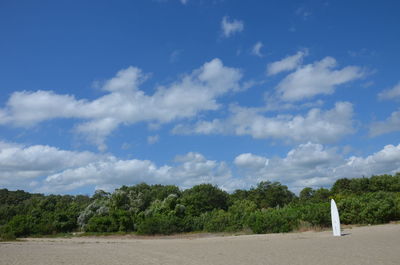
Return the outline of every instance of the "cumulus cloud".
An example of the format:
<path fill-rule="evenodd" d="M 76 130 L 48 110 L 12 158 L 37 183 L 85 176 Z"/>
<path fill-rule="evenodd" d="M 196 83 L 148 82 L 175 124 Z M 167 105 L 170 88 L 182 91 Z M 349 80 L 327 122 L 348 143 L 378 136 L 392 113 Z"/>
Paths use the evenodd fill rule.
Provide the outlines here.
<path fill-rule="evenodd" d="M 299 51 L 294 55 L 288 56 L 286 57 L 281 60 L 271 63 L 267 65 L 267 74 L 271 76 L 282 72 L 287 71 L 293 70 L 300 66 L 302 62 L 304 57 L 307 55 L 307 51 Z"/>
<path fill-rule="evenodd" d="M 294 191 L 298 191 L 307 186 L 315 187 L 330 186 L 337 178 L 369 176 L 379 174 L 393 174 L 400 171 L 400 145 L 388 145 L 375 153 L 365 156 L 351 156 L 346 158 L 337 148 L 329 148 L 322 145 L 310 142 L 296 146 L 283 157 L 266 157 L 250 153 L 238 154 L 233 161 L 235 167 L 231 168 L 227 162 L 208 159 L 199 153 L 191 152 L 176 157 L 171 164 L 158 166 L 153 161 L 136 159 L 123 160 L 111 155 L 101 155 L 89 152 L 84 152 L 61 150 L 54 147 L 38 145 L 27 146 L 4 142 L 0 142 L 0 185 L 5 188 L 18 189 L 24 189 L 37 192 L 58 193 L 72 192 L 83 188 L 90 189 L 96 189 L 100 188 L 111 190 L 122 185 L 132 185 L 142 182 L 153 184 L 173 184 L 185 189 L 201 183 L 211 183 L 229 191 L 239 188 L 248 188 L 264 180 L 278 181 L 287 185 Z"/>
<path fill-rule="evenodd" d="M 72 191 L 82 188 L 104 188 L 111 189 L 126 185 L 132 185 L 142 182 L 153 184 L 176 184 L 183 188 L 187 188 L 200 183 L 213 183 L 227 190 L 235 188 L 238 182 L 232 176 L 231 170 L 226 163 L 207 159 L 201 154 L 192 152 L 176 157 L 172 165 L 157 166 L 153 161 L 135 159 L 123 160 L 111 155 L 96 154 L 91 152 L 83 152 L 62 150 L 51 146 L 37 145 L 28 146 L 0 141 L 0 186 L 13 189 L 23 189 L 50 193 L 59 192 L 63 193 Z"/>
<path fill-rule="evenodd" d="M 144 182 L 151 184 L 176 184 L 183 188 L 187 188 L 200 183 L 213 183 L 225 189 L 232 189 L 230 180 L 232 177 L 231 172 L 225 163 L 206 159 L 202 154 L 192 152 L 185 155 L 179 156 L 175 159 L 176 165 L 166 165 L 158 167 L 154 162 L 147 160 L 140 160 L 136 159 L 128 160 L 120 160 L 115 157 L 108 157 L 108 159 L 90 163 L 84 166 L 66 170 L 49 176 L 45 179 L 43 189 L 44 190 L 68 191 L 87 186 L 116 188 L 122 185 L 133 185 L 137 183 Z"/>
<path fill-rule="evenodd" d="M 121 70 L 117 72 L 116 76 L 105 82 L 103 86 L 103 90 L 111 92 L 128 92 L 136 90 L 141 83 L 147 78 L 147 76 L 143 74 L 143 72 L 138 68 L 130 66 L 128 68 Z"/>
<path fill-rule="evenodd" d="M 287 153 L 286 157 L 280 158 L 281 157 L 268 158 L 247 153 L 248 154 L 241 154 L 235 158 L 234 162 L 237 167 L 243 170 L 247 178 L 256 178 L 255 182 L 267 179 L 276 181 L 280 181 L 290 183 L 298 181 L 321 176 L 321 171 L 325 177 L 324 171 L 335 166 L 340 165 L 341 159 L 334 149 L 325 149 L 322 145 L 309 142 L 306 144 L 301 144 Z"/>
<path fill-rule="evenodd" d="M 305 99 L 308 99 L 320 94 L 332 94 L 334 91 L 336 86 L 358 79 L 364 76 L 364 72 L 359 67 L 353 66 L 348 66 L 341 69 L 335 70 L 337 63 L 335 59 L 331 57 L 326 57 L 320 61 L 315 62 L 311 64 L 301 66 L 294 72 L 285 77 L 276 87 L 277 93 L 282 100 L 287 101 L 297 101 Z"/>
<path fill-rule="evenodd" d="M 230 20 L 228 16 L 224 16 L 221 23 L 221 27 L 223 35 L 223 36 L 227 38 L 230 37 L 235 34 L 244 30 L 244 25 L 243 21 L 237 20 Z"/>
<path fill-rule="evenodd" d="M 392 88 L 387 90 L 385 90 L 378 94 L 378 98 L 381 100 L 396 100 L 400 99 L 400 82 Z"/>
<path fill-rule="evenodd" d="M 346 176 L 351 177 L 368 176 L 382 174 L 395 174 L 396 172 L 400 172 L 400 144 L 396 146 L 394 145 L 387 145 L 382 149 L 377 152 L 366 157 L 362 157 L 352 156 L 346 160 L 345 164 L 335 168 L 336 175 L 341 176 Z"/>
<path fill-rule="evenodd" d="M 261 43 L 260 41 L 256 43 L 252 48 L 251 54 L 259 57 L 263 57 L 263 55 L 261 51 L 261 50 L 263 46 L 262 41 Z"/>
<path fill-rule="evenodd" d="M 11 124 L 22 127 L 28 127 L 43 121 L 59 117 L 71 118 L 75 116 L 80 115 L 79 110 L 88 103 L 83 100 L 76 100 L 74 96 L 70 95 L 58 95 L 51 91 L 42 91 L 40 90 L 35 92 L 26 91 L 18 92 L 14 92 L 9 99 L 4 109 L 0 110 L 0 124 Z"/>
<path fill-rule="evenodd" d="M 396 111 L 392 113 L 391 114 L 386 120 L 382 121 L 373 122 L 370 126 L 369 134 L 374 137 L 380 135 L 393 132 L 400 131 L 400 111 Z"/>
<path fill-rule="evenodd" d="M 4 142 L 0 142 L 0 186 L 9 187 L 18 187 L 23 188 L 28 185 L 30 180 L 35 181 L 38 177 L 47 176 L 62 170 L 83 166 L 87 164 L 103 158 L 103 156 L 89 152 L 80 152 L 63 150 L 53 147 L 45 145 L 36 145 L 28 146 Z"/>
<path fill-rule="evenodd" d="M 279 181 L 286 184 L 293 190 L 298 192 L 303 188 L 308 186 L 315 188 L 323 187 L 332 185 L 335 180 L 346 177 L 349 178 L 375 175 L 382 174 L 394 174 L 400 170 L 400 145 L 396 146 L 390 145 L 386 146 L 381 150 L 373 154 L 366 157 L 362 157 L 352 156 L 348 158 L 343 157 L 336 148 L 327 148 L 319 144 L 309 143 L 305 144 L 301 144 L 288 152 L 285 157 L 280 157 L 268 158 L 247 153 L 239 155 L 235 158 L 234 162 L 249 183 L 256 183 L 263 180 Z M 263 162 L 268 160 L 268 164 Z"/>
<path fill-rule="evenodd" d="M 238 156 L 234 159 L 234 164 L 240 167 L 244 168 L 248 168 L 252 170 L 261 169 L 267 167 L 269 163 L 269 159 L 265 158 L 266 157 L 259 156 L 249 153 L 245 153 Z"/>
<path fill-rule="evenodd" d="M 331 143 L 337 141 L 345 135 L 350 134 L 354 132 L 353 121 L 353 108 L 351 103 L 345 102 L 338 102 L 333 109 L 325 111 L 318 108 L 314 108 L 308 111 L 307 115 L 280 115 L 273 117 L 269 117 L 265 115 L 256 108 L 247 108 L 235 106 L 231 108 L 231 116 L 224 120 L 220 119 L 215 119 L 211 121 L 200 121 L 193 125 L 178 125 L 173 129 L 173 133 L 178 134 L 222 134 L 249 135 L 257 139 L 279 139 L 284 141 L 297 142 L 304 142 L 311 141 L 319 143 Z"/>
<path fill-rule="evenodd" d="M 60 95 L 50 91 L 41 91 L 31 92 L 25 91 L 13 93 L 6 104 L 5 108 L 0 109 L 0 124 L 9 124 L 23 127 L 31 126 L 47 120 L 59 118 L 74 118 L 84 120 L 76 125 L 75 131 L 83 135 L 91 142 L 97 145 L 100 150 L 106 150 L 105 138 L 120 125 L 128 125 L 140 122 L 159 123 L 157 124 L 167 123 L 179 119 L 192 117 L 203 111 L 217 110 L 220 106 L 216 99 L 227 92 L 240 90 L 240 81 L 242 74 L 240 70 L 224 66 L 221 60 L 213 59 L 191 73 L 184 75 L 177 81 L 167 86 L 156 87 L 156 92 L 151 95 L 147 95 L 138 87 L 149 77 L 138 68 L 129 67 L 118 72 L 116 76 L 105 82 L 101 88 L 109 93 L 92 101 L 83 99 L 78 100 L 72 95 Z"/>

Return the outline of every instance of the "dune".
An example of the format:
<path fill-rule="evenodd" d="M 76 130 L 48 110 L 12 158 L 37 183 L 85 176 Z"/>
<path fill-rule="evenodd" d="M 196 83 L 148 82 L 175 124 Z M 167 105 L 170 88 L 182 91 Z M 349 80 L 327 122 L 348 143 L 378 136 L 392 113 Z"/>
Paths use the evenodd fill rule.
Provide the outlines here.
<path fill-rule="evenodd" d="M 92 265 L 151 264 L 179 265 L 202 264 L 227 264 L 231 265 L 240 264 L 269 264 L 273 265 L 282 264 L 288 265 L 305 264 L 309 265 L 368 264 L 381 264 L 390 265 L 399 264 L 400 258 L 400 223 L 383 225 L 348 228 L 343 230 L 344 237 L 333 237 L 331 231 L 256 235 L 192 237 L 161 237 L 155 238 L 147 237 L 143 238 L 131 237 L 84 237 L 62 238 L 30 238 L 20 241 L 0 243 L 0 264 L 11 265 L 39 264 L 43 265 L 72 264 Z"/>

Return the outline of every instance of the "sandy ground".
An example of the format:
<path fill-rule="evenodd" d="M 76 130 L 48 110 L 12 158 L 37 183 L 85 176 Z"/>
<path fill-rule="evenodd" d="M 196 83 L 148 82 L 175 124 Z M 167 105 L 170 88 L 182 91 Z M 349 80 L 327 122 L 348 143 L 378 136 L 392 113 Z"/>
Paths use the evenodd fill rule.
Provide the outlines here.
<path fill-rule="evenodd" d="M 352 265 L 361 264 L 386 264 L 400 264 L 400 224 L 384 225 L 344 229 L 345 236 L 339 237 L 332 237 L 330 231 L 281 234 L 253 235 L 219 237 L 187 238 L 171 238 L 141 239 L 129 237 L 100 237 L 27 239 L 19 242 L 6 242 L 0 243 L 0 264 L 8 265 L 19 264 L 55 265 L 60 264 L 80 264 L 84 265 L 97 264 L 117 265 L 124 264 L 170 264 L 179 265 L 202 264 L 227 264 L 231 265 L 240 264 L 269 264 L 274 265 L 283 264 L 288 265 L 305 264 L 309 265 L 340 264 Z"/>

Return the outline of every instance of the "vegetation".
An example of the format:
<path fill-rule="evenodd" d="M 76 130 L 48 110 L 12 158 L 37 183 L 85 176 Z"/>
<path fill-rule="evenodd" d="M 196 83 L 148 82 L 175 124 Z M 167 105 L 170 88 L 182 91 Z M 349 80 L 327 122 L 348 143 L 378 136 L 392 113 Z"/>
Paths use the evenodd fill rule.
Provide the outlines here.
<path fill-rule="evenodd" d="M 277 233 L 293 231 L 301 226 L 314 227 L 330 227 L 330 199 L 335 198 L 343 224 L 377 224 L 400 220 L 400 172 L 395 175 L 382 175 L 369 178 L 347 179 L 338 179 L 330 189 L 322 188 L 314 190 L 308 187 L 302 190 L 298 197 L 285 186 L 277 182 L 262 182 L 249 190 L 237 190 L 230 194 L 210 184 L 202 184 L 183 191 L 173 185 L 148 185 L 144 183 L 129 187 L 123 186 L 112 193 L 97 190 L 92 197 L 84 196 L 31 194 L 20 190 L 16 191 L 0 190 L 0 239 L 5 240 L 12 240 L 18 237 L 63 234 L 78 231 L 89 233 L 121 233 L 134 232 L 140 234 L 167 234 L 196 231 L 217 232 L 250 230 L 255 233 Z"/>

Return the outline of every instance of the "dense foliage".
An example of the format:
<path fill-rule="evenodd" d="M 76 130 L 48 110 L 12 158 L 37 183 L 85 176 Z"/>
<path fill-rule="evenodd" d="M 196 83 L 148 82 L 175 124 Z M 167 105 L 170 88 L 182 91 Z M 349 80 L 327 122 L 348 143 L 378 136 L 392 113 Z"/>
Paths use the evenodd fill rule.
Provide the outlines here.
<path fill-rule="evenodd" d="M 230 194 L 210 184 L 202 184 L 183 191 L 173 185 L 149 185 L 142 183 L 131 187 L 123 186 L 111 193 L 99 190 L 92 197 L 84 196 L 31 194 L 20 190 L 16 191 L 0 190 L 0 238 L 7 239 L 31 235 L 45 235 L 78 231 L 93 232 L 135 232 L 141 234 L 166 234 L 195 231 L 217 232 L 250 230 L 255 233 L 273 233 L 293 231 L 301 226 L 314 227 L 330 227 L 330 205 L 329 201 L 332 197 L 337 201 L 342 223 L 349 224 L 378 224 L 400 219 L 400 174 L 392 175 L 382 175 L 369 178 L 340 179 L 335 182 L 331 189 L 322 188 L 314 190 L 308 187 L 302 190 L 298 197 L 285 186 L 277 182 L 262 182 L 249 190 L 237 190 Z"/>

